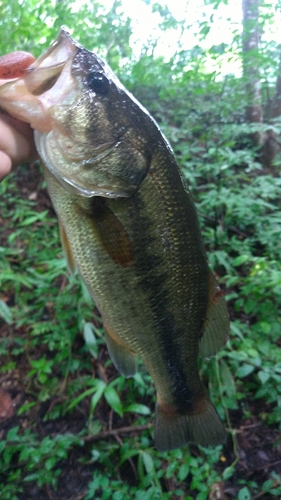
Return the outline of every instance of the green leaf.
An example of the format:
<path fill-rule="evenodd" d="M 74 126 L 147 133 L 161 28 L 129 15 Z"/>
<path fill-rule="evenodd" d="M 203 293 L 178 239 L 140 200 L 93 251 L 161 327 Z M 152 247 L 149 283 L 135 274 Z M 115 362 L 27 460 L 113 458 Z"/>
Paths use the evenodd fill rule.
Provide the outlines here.
<path fill-rule="evenodd" d="M 229 397 L 233 396 L 236 392 L 236 388 L 234 379 L 230 370 L 228 366 L 225 362 L 224 360 L 220 360 L 219 366 L 220 368 L 220 377 L 222 381 L 225 388 L 226 392 Z"/>
<path fill-rule="evenodd" d="M 150 454 L 146 452 L 143 452 L 142 454 L 142 458 L 146 472 L 148 473 L 146 474 L 150 474 L 154 472 L 154 463 L 152 458 Z"/>
<path fill-rule="evenodd" d="M 6 438 L 7 441 L 18 441 L 20 440 L 20 436 L 18 435 L 19 427 L 20 426 L 18 426 L 11 428 L 8 432 Z"/>
<path fill-rule="evenodd" d="M 51 470 L 56 464 L 58 460 L 58 457 L 54 456 L 53 457 L 49 457 L 45 462 L 45 466 L 47 470 Z"/>
<path fill-rule="evenodd" d="M 244 363 L 243 365 L 238 368 L 236 372 L 236 376 L 239 378 L 243 378 L 247 376 L 248 375 L 253 372 L 254 368 L 254 366 L 250 364 Z"/>
<path fill-rule="evenodd" d="M 270 377 L 270 373 L 266 372 L 261 370 L 261 371 L 258 372 L 258 377 L 260 380 L 262 384 L 264 384 L 268 381 Z"/>
<path fill-rule="evenodd" d="M 238 493 L 238 495 L 237 500 L 251 500 L 251 494 L 248 488 L 247 487 L 243 487 Z"/>
<path fill-rule="evenodd" d="M 17 413 L 19 416 L 25 413 L 28 413 L 31 408 L 36 405 L 36 402 L 27 402 L 29 403 L 25 403 L 18 409 Z"/>
<path fill-rule="evenodd" d="M 235 471 L 235 467 L 234 466 L 230 466 L 225 469 L 224 468 L 223 474 L 222 476 L 224 481 L 226 481 L 232 477 Z"/>
<path fill-rule="evenodd" d="M 48 212 L 47 211 L 43 211 L 45 212 L 38 213 L 26 218 L 26 219 L 23 220 L 20 225 L 23 226 L 31 225 L 32 224 L 38 221 L 39 221 L 43 220 Z"/>
<path fill-rule="evenodd" d="M 92 396 L 91 401 L 91 413 L 93 413 L 104 392 L 106 388 L 106 385 L 104 381 L 99 380 L 100 383 L 98 385 L 95 391 L 95 394 Z"/>
<path fill-rule="evenodd" d="M 114 387 L 112 385 L 108 385 L 105 390 L 104 393 L 105 398 L 109 405 L 119 416 L 123 416 L 123 409 L 119 396 L 116 391 Z"/>
<path fill-rule="evenodd" d="M 6 441 L 5 440 L 1 440 L 3 441 L 0 441 L 0 454 L 2 454 L 3 450 L 4 450 L 6 445 Z"/>
<path fill-rule="evenodd" d="M 133 412 L 137 413 L 141 415 L 148 415 L 151 413 L 150 409 L 146 406 L 142 404 L 136 403 L 132 403 L 124 409 L 124 412 Z"/>
<path fill-rule="evenodd" d="M 93 332 L 94 332 L 94 327 L 92 323 L 86 322 L 85 323 L 83 329 L 83 333 L 85 341 L 86 344 L 93 357 L 96 359 L 98 354 L 98 347 L 96 338 Z"/>
<path fill-rule="evenodd" d="M 81 402 L 85 397 L 94 393 L 101 392 L 101 395 L 106 386 L 105 382 L 104 382 L 100 380 L 95 380 L 95 384 L 94 387 L 92 387 L 85 391 L 76 398 L 68 405 L 67 410 L 70 410 L 75 406 Z"/>
<path fill-rule="evenodd" d="M 138 449 L 129 449 L 123 450 L 122 448 L 121 453 L 121 459 L 120 464 L 121 464 L 125 461 L 132 457 L 140 454 L 140 450 Z"/>
<path fill-rule="evenodd" d="M 249 256 L 247 255 L 241 255 L 234 259 L 234 261 L 232 263 L 234 267 L 237 267 L 243 264 L 248 261 L 249 261 Z"/>
<path fill-rule="evenodd" d="M 12 322 L 12 314 L 10 309 L 4 301 L 0 299 L 0 315 L 4 320 L 6 323 L 11 324 Z"/>
<path fill-rule="evenodd" d="M 182 464 L 180 468 L 178 473 L 178 477 L 180 481 L 184 481 L 189 473 L 189 468 L 190 470 L 189 464 Z"/>
<path fill-rule="evenodd" d="M 263 321 L 259 321 L 255 326 L 259 326 L 263 333 L 268 334 L 269 334 L 271 329 L 271 325 L 267 322 Z"/>

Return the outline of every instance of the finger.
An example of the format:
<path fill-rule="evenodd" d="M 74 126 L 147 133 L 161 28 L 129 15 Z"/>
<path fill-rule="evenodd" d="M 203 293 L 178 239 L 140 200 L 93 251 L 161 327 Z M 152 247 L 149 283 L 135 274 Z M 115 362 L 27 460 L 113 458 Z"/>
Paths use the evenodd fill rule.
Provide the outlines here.
<path fill-rule="evenodd" d="M 1 114 L 0 129 L 0 150 L 6 155 L 10 157 L 12 165 L 14 167 L 26 161 L 31 161 L 38 157 L 35 147 L 33 137 L 33 132 L 29 125 L 19 121 L 6 114 Z"/>
<path fill-rule="evenodd" d="M 5 152 L 1 151 L 0 152 L 0 181 L 2 181 L 6 175 L 8 175 L 11 170 L 12 166 L 12 162 L 11 159 Z"/>
<path fill-rule="evenodd" d="M 21 51 L 17 51 L 4 55 L 0 57 L 0 78 L 5 80 L 10 79 L 17 78 L 23 75 L 27 67 L 31 65 L 36 59 L 29 53 Z"/>

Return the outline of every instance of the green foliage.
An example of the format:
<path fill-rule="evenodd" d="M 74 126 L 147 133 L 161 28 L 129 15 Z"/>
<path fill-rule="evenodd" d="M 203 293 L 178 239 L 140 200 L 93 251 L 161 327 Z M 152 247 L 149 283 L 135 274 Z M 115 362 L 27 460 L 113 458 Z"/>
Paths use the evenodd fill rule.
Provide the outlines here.
<path fill-rule="evenodd" d="M 117 1 L 108 11 L 97 2 L 58 2 L 41 2 L 30 0 L 4 2 L 0 1 L 0 25 L 7 35 L 0 40 L 0 53 L 18 49 L 31 51 L 37 56 L 54 39 L 61 24 L 67 24 L 81 43 L 105 56 L 124 82 L 157 119 L 162 129 L 171 142 L 197 206 L 210 264 L 225 290 L 232 322 L 229 344 L 217 357 L 203 362 L 200 371 L 230 435 L 227 449 L 200 449 L 192 447 L 165 453 L 155 452 L 150 425 L 155 396 L 151 380 L 140 363 L 138 374 L 128 380 L 118 374 L 107 357 L 100 318 L 86 290 L 77 276 L 68 276 L 60 244 L 56 219 L 48 203 L 38 170 L 33 166 L 23 167 L 0 185 L 1 238 L 0 253 L 0 314 L 3 336 L 0 341 L 1 377 L 16 380 L 15 392 L 21 394 L 9 430 L 0 437 L 0 495 L 4 500 L 29 498 L 30 487 L 60 492 L 64 468 L 74 464 L 84 479 L 83 499 L 163 499 L 208 500 L 215 485 L 231 485 L 238 500 L 245 500 L 264 494 L 265 498 L 281 498 L 280 476 L 273 467 L 268 475 L 246 480 L 238 467 L 242 445 L 237 441 L 244 425 L 258 423 L 265 432 L 280 430 L 281 400 L 281 242 L 280 169 L 262 168 L 257 149 L 253 148 L 249 139 L 256 127 L 244 123 L 246 100 L 243 79 L 229 74 L 224 78 L 206 70 L 206 62 L 211 59 L 215 66 L 225 54 L 236 56 L 234 46 L 242 41 L 234 35 L 231 47 L 224 44 L 205 50 L 201 43 L 211 30 L 209 20 L 200 22 L 198 44 L 187 50 L 180 45 L 172 60 L 154 56 L 156 41 L 145 46 L 138 61 L 130 47 L 131 24 Z M 262 54 L 257 55 L 261 73 L 268 75 L 269 82 L 263 82 L 264 109 L 275 90 L 271 82 L 276 72 L 277 47 L 264 43 Z M 161 3 L 146 2 L 160 15 L 162 29 L 176 30 L 175 19 Z M 187 20 L 179 23 L 183 31 L 187 26 Z M 274 131 L 279 134 L 280 126 L 276 120 Z M 271 21 L 263 14 L 263 26 Z M 23 189 L 31 184 L 35 178 L 33 189 Z M 133 432 L 134 426 L 139 426 L 140 433 Z M 37 200 L 31 195 L 41 192 Z M 219 8 L 218 0 L 210 3 Z"/>
<path fill-rule="evenodd" d="M 10 496 L 21 492 L 22 488 L 18 485 L 23 481 L 28 482 L 37 482 L 38 486 L 49 485 L 56 486 L 58 477 L 61 471 L 58 467 L 59 462 L 66 457 L 69 449 L 74 446 L 78 446 L 83 444 L 82 440 L 75 436 L 71 435 L 58 435 L 53 438 L 47 436 L 41 441 L 37 435 L 32 433 L 28 430 L 20 435 L 18 426 L 10 429 L 5 440 L 1 442 L 0 452 L 1 472 L 2 479 L 0 487 L 1 498 L 5 500 L 9 498 L 19 498 L 16 496 Z"/>
<path fill-rule="evenodd" d="M 130 20 L 122 13 L 121 2 L 117 0 L 112 1 L 112 5 L 107 8 L 100 2 L 94 1 L 90 3 L 85 1 L 77 2 L 73 0 L 67 2 L 58 0 L 50 1 L 38 0 L 11 0 L 10 2 L 0 1 L 0 27 L 5 33 L 5 37 L 1 37 L 0 44 L 0 54 L 18 50 L 25 50 L 31 52 L 37 57 L 46 49 L 55 38 L 61 26 L 66 24 L 73 33 L 75 28 L 75 39 L 79 41 L 89 49 L 98 51 L 100 55 L 106 56 L 108 61 L 113 68 L 117 69 L 124 60 L 128 60 L 132 53 L 129 43 L 129 38 L 131 34 Z"/>

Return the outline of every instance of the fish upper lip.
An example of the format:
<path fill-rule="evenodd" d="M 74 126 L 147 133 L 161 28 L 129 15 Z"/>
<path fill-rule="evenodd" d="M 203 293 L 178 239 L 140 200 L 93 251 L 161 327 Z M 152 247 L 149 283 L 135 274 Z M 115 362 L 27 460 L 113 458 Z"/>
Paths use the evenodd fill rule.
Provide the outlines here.
<path fill-rule="evenodd" d="M 78 43 L 74 41 L 70 35 L 69 30 L 64 26 L 62 26 L 59 33 L 57 37 L 48 49 L 29 67 L 27 71 L 31 71 L 35 70 L 38 66 L 46 68 L 50 65 L 52 67 L 62 65 L 75 55 L 77 49 L 82 47 Z"/>
<path fill-rule="evenodd" d="M 57 38 L 47 50 L 33 63 L 26 69 L 23 76 L 6 83 L 0 88 L 0 101 L 2 106 L 8 113 L 22 121 L 28 122 L 32 128 L 36 129 L 43 133 L 50 131 L 52 127 L 52 118 L 47 112 L 42 120 L 42 114 L 44 114 L 46 105 L 50 108 L 50 103 L 48 100 L 48 89 L 44 92 L 44 82 L 48 81 L 48 76 L 58 76 L 71 65 L 73 59 L 77 53 L 81 48 L 71 37 L 66 28 L 62 28 Z M 70 87 L 64 84 L 63 92 L 68 93 Z M 55 93 L 54 98 L 55 104 L 58 97 L 58 93 Z M 42 93 L 36 93 L 42 87 Z"/>

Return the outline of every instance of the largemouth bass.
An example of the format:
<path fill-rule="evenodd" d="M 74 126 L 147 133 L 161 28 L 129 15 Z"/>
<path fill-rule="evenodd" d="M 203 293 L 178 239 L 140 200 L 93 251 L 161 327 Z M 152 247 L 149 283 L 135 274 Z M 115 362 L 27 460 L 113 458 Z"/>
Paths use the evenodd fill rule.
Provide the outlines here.
<path fill-rule="evenodd" d="M 14 116 L 28 122 L 34 128 L 36 146 L 42 161 L 49 192 L 58 217 L 62 244 L 70 269 L 78 271 L 102 314 L 109 355 L 121 374 L 131 377 L 137 370 L 137 356 L 143 361 L 155 384 L 157 392 L 155 420 L 155 444 L 160 451 L 179 447 L 189 442 L 195 442 L 204 446 L 221 444 L 225 438 L 224 428 L 199 376 L 198 357 L 211 357 L 224 345 L 228 337 L 229 321 L 224 299 L 214 276 L 209 269 L 202 241 L 195 207 L 185 186 L 171 148 L 151 116 L 123 86 L 105 62 L 73 40 L 63 27 L 60 34 L 47 51 L 25 71 L 23 77 L 4 85 L 0 91 L 0 106 Z"/>

